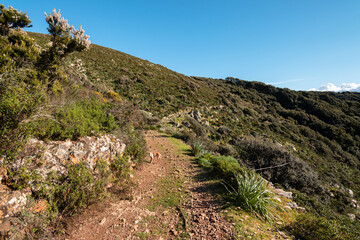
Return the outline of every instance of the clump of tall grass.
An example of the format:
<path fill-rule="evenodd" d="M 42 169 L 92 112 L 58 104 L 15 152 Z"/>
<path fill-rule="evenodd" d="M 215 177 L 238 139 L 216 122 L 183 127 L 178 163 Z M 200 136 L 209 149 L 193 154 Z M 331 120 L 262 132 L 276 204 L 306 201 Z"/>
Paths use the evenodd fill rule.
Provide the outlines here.
<path fill-rule="evenodd" d="M 202 143 L 198 141 L 194 141 L 191 145 L 191 154 L 196 157 L 197 157 L 201 156 L 204 152 L 203 148 L 203 144 Z"/>
<path fill-rule="evenodd" d="M 239 206 L 246 211 L 255 213 L 255 214 L 268 220 L 272 218 L 271 208 L 276 206 L 272 199 L 271 193 L 267 188 L 264 180 L 256 173 L 252 171 L 245 171 L 240 174 L 235 174 L 235 187 L 233 184 L 223 183 L 225 187 L 229 192 L 231 197 L 234 201 L 235 204 Z"/>

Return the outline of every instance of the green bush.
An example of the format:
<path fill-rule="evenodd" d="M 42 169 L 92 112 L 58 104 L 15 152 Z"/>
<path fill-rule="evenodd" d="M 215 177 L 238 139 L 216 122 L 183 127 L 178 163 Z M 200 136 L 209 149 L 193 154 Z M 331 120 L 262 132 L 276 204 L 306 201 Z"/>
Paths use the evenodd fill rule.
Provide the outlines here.
<path fill-rule="evenodd" d="M 230 156 L 218 156 L 216 157 L 211 157 L 210 160 L 212 167 L 212 174 L 228 182 L 234 183 L 234 176 L 244 171 L 244 169 L 239 163 L 236 159 Z"/>
<path fill-rule="evenodd" d="M 130 173 L 130 163 L 131 165 L 130 157 L 126 155 L 122 155 L 124 156 L 116 156 L 112 162 L 110 166 L 111 169 L 115 178 L 115 181 L 119 181 L 128 178 L 128 177 Z"/>
<path fill-rule="evenodd" d="M 344 224 L 337 220 L 329 220 L 323 217 L 319 217 L 314 215 L 310 213 L 306 213 L 308 214 L 299 215 L 294 223 L 287 225 L 284 229 L 294 236 L 296 240 L 297 239 L 311 240 L 316 239 L 321 240 L 336 239 L 340 240 L 351 239 L 359 239 L 359 229 L 349 229 L 347 226 L 352 226 L 352 224 L 348 223 L 346 227 Z M 343 221 L 349 221 L 348 219 Z"/>
<path fill-rule="evenodd" d="M 38 118 L 34 121 L 31 122 L 27 125 L 32 129 L 31 131 L 35 137 L 42 139 L 62 140 L 71 139 L 75 140 L 79 137 L 95 135 L 104 132 L 109 132 L 113 130 L 117 127 L 115 118 L 110 114 L 107 113 L 108 105 L 95 98 L 90 98 L 86 100 L 77 101 L 58 109 L 54 117 L 50 115 Z"/>
<path fill-rule="evenodd" d="M 282 147 L 268 140 L 264 140 L 257 138 L 254 139 L 244 139 L 236 142 L 238 152 L 240 156 L 246 163 L 250 167 L 254 169 L 258 169 L 261 175 L 266 179 L 274 183 L 278 183 L 282 185 L 286 188 L 294 188 L 307 193 L 312 193 L 316 192 L 319 193 L 323 192 L 323 188 L 316 172 L 305 162 L 301 159 L 295 156 Z"/>
<path fill-rule="evenodd" d="M 45 198 L 49 201 L 50 205 L 49 211 L 62 215 L 71 215 L 81 211 L 87 206 L 99 199 L 103 198 L 105 193 L 105 186 L 108 184 L 110 172 L 108 171 L 108 167 L 106 163 L 98 160 L 94 170 L 98 174 L 93 174 L 93 170 L 91 169 L 82 162 L 76 165 L 69 166 L 67 174 L 56 181 L 58 184 L 49 189 L 50 192 L 45 195 Z"/>
<path fill-rule="evenodd" d="M 146 156 L 146 142 L 144 137 L 141 131 L 136 130 L 132 127 L 127 131 L 126 136 L 126 144 L 125 155 L 127 155 L 131 157 L 133 161 L 137 164 L 142 163 Z"/>

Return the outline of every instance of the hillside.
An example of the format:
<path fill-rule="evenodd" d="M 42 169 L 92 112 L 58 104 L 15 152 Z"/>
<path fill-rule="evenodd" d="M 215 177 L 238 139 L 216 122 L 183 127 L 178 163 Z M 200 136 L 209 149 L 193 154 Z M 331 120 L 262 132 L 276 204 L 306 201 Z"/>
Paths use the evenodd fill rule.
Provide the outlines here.
<path fill-rule="evenodd" d="M 140 109 L 148 111 L 156 118 L 167 116 L 162 123 L 166 130 L 181 137 L 190 143 L 199 142 L 204 150 L 225 155 L 232 155 L 252 169 L 259 169 L 286 164 L 282 167 L 257 171 L 265 178 L 294 192 L 296 201 L 316 215 L 334 219 L 344 215 L 345 221 L 347 214 L 358 214 L 358 210 L 351 205 L 353 200 L 359 200 L 360 192 L 359 168 L 360 164 L 360 94 L 349 92 L 338 93 L 326 92 L 302 92 L 278 88 L 258 82 L 251 82 L 233 78 L 217 79 L 184 76 L 159 65 L 110 49 L 94 45 L 87 53 L 74 54 L 74 58 L 81 58 L 88 77 L 95 87 L 104 91 L 112 89 L 123 98 L 137 105 Z M 198 110 L 201 116 L 196 120 L 188 114 L 192 110 Z M 44 36 L 34 35 L 39 38 Z"/>
<path fill-rule="evenodd" d="M 331 236 L 344 239 L 359 237 L 360 229 L 359 216 L 360 184 L 360 93 L 301 92 L 278 88 L 258 82 L 251 82 L 229 77 L 225 79 L 215 79 L 185 76 L 153 63 L 107 48 L 92 44 L 88 51 L 75 52 L 58 61 L 51 62 L 48 54 L 50 37 L 44 34 L 15 32 L 11 36 L 1 36 L 1 60 L 0 148 L 1 163 L 9 176 L 1 182 L 13 191 L 21 191 L 30 187 L 34 201 L 45 199 L 50 205 L 47 218 L 53 224 L 59 224 L 55 219 L 71 216 L 87 205 L 97 201 L 108 182 L 110 176 L 123 193 L 129 176 L 130 168 L 141 165 L 146 153 L 145 141 L 141 131 L 145 128 L 161 130 L 190 144 L 199 164 L 212 171 L 227 184 L 234 184 L 234 173 L 253 170 L 275 185 L 293 193 L 295 202 L 306 209 L 309 214 L 303 214 L 283 231 L 298 238 L 308 239 Z M 83 137 L 92 136 L 96 137 L 103 134 L 112 134 L 122 140 L 127 145 L 123 157 L 118 157 L 115 163 L 98 163 L 96 175 L 88 174 L 89 169 L 85 166 L 70 166 L 66 176 L 38 176 L 35 169 L 40 169 L 44 163 L 33 160 L 19 167 L 19 155 L 25 154 L 24 147 L 31 137 L 46 142 L 71 140 L 76 142 Z M 80 172 L 89 185 L 73 185 Z M 84 195 L 90 188 L 92 195 L 91 201 Z M 62 189 L 62 182 L 69 183 L 68 190 Z M 330 225 L 332 229 L 327 235 L 323 234 Z M 106 171 L 101 166 L 110 164 Z M 61 199 L 63 195 L 74 197 Z"/>

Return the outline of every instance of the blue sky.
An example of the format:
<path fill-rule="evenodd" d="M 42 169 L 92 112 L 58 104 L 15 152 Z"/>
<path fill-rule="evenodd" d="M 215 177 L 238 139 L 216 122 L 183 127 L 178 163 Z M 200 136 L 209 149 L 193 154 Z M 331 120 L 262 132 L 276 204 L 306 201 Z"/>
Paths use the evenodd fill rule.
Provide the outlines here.
<path fill-rule="evenodd" d="M 186 75 L 219 78 L 230 76 L 242 79 L 259 81 L 296 90 L 306 90 L 330 83 L 338 86 L 344 83 L 353 83 L 360 84 L 360 0 L 229 0 L 143 0 L 91 1 L 17 0 L 15 1 L 2 1 L 2 4 L 26 11 L 33 22 L 33 27 L 30 31 L 46 33 L 46 25 L 43 12 L 51 12 L 53 8 L 60 9 L 63 16 L 77 29 L 81 23 L 93 43 L 116 49 L 161 65 Z"/>

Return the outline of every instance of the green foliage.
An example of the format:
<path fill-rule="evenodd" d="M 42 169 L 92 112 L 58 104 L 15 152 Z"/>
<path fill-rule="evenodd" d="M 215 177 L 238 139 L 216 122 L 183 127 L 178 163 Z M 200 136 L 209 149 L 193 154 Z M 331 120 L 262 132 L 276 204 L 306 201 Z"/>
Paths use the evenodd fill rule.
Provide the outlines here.
<path fill-rule="evenodd" d="M 45 195 L 50 205 L 50 211 L 63 215 L 71 215 L 83 210 L 87 206 L 95 201 L 104 197 L 105 191 L 105 187 L 108 183 L 108 178 L 109 174 L 106 163 L 101 161 L 98 161 L 95 167 L 95 171 L 97 170 L 99 175 L 95 176 L 92 170 L 82 162 L 76 165 L 69 166 L 67 174 L 56 181 L 60 184 L 57 184 L 51 188 L 50 192 Z"/>
<path fill-rule="evenodd" d="M 46 139 L 61 140 L 72 139 L 74 140 L 80 137 L 99 134 L 99 133 L 113 131 L 116 127 L 116 119 L 110 114 L 106 113 L 108 105 L 99 101 L 97 98 L 89 98 L 91 99 L 76 101 L 76 102 L 58 109 L 54 117 L 48 117 L 40 118 L 27 124 L 28 127 L 34 136 L 41 139 Z"/>
<path fill-rule="evenodd" d="M 241 166 L 237 160 L 230 156 L 218 156 L 216 157 L 208 153 L 199 156 L 198 161 L 199 165 L 210 171 L 213 176 L 221 180 L 224 186 L 228 191 L 232 202 L 246 211 L 252 212 L 268 220 L 272 218 L 271 208 L 276 207 L 273 201 L 270 193 L 266 186 L 265 182 L 260 175 Z"/>
<path fill-rule="evenodd" d="M 248 139 L 245 139 L 236 143 L 239 154 L 246 163 L 254 169 L 257 169 L 267 179 L 274 183 L 280 183 L 287 188 L 291 187 L 308 193 L 317 191 L 319 193 L 323 190 L 317 175 L 311 168 L 310 166 L 300 159 L 294 156 L 288 151 L 280 146 L 265 140 L 257 139 L 252 140 Z"/>
<path fill-rule="evenodd" d="M 298 216 L 295 222 L 285 227 L 285 229 L 297 239 L 311 240 L 316 239 L 322 240 L 335 239 L 343 240 L 348 239 L 358 239 L 359 235 L 357 235 L 360 229 L 350 229 L 346 226 L 352 226 L 348 219 L 343 219 L 343 222 L 336 220 L 329 220 L 323 217 L 318 217 L 310 213 L 306 213 Z M 345 221 L 347 224 L 345 225 Z"/>
<path fill-rule="evenodd" d="M 0 47 L 1 45 L 0 52 L 0 74 L 10 71 L 12 69 L 17 69 L 26 66 L 31 67 L 38 57 L 40 53 L 40 49 L 36 45 L 33 39 L 28 36 L 27 33 L 20 31 L 12 31 L 8 37 L 4 37 L 0 38 Z"/>
<path fill-rule="evenodd" d="M 111 169 L 115 178 L 115 181 L 119 181 L 128 178 L 130 174 L 130 166 L 131 164 L 130 157 L 126 155 L 122 155 L 124 156 L 116 156 L 113 160 L 110 166 Z"/>
<path fill-rule="evenodd" d="M 219 156 L 215 157 L 209 158 L 212 165 L 212 173 L 215 175 L 228 182 L 233 182 L 234 178 L 235 175 L 240 173 L 244 170 L 236 159 L 230 156 Z"/>
<path fill-rule="evenodd" d="M 198 157 L 203 154 L 204 150 L 203 151 L 202 143 L 197 141 L 196 141 L 192 143 L 191 146 L 191 154 L 196 157 Z"/>
<path fill-rule="evenodd" d="M 235 204 L 239 206 L 246 211 L 253 212 L 264 218 L 268 220 L 272 218 L 271 207 L 276 207 L 272 199 L 271 194 L 267 188 L 264 181 L 261 176 L 252 171 L 245 171 L 241 174 L 235 174 L 236 183 L 236 187 L 225 183 L 224 186 L 228 189 L 231 196 Z"/>
<path fill-rule="evenodd" d="M 27 14 L 21 11 L 20 12 L 16 9 L 15 9 L 10 6 L 6 9 L 4 5 L 0 4 L 0 35 L 6 36 L 10 34 L 10 29 L 15 29 L 27 27 L 31 27 L 30 23 L 32 22 L 28 18 Z"/>
<path fill-rule="evenodd" d="M 239 163 L 236 159 L 230 156 L 213 156 L 213 155 L 209 153 L 205 153 L 197 158 L 199 164 L 211 170 L 213 176 L 214 176 L 227 182 L 229 182 L 233 183 L 235 175 L 240 173 L 245 170 L 244 169 Z"/>
<path fill-rule="evenodd" d="M 126 144 L 125 155 L 127 155 L 131 156 L 133 163 L 134 161 L 137 165 L 143 162 L 145 158 L 146 154 L 146 142 L 143 135 L 140 131 L 136 131 L 132 128 L 131 128 L 127 131 L 126 138 Z"/>

